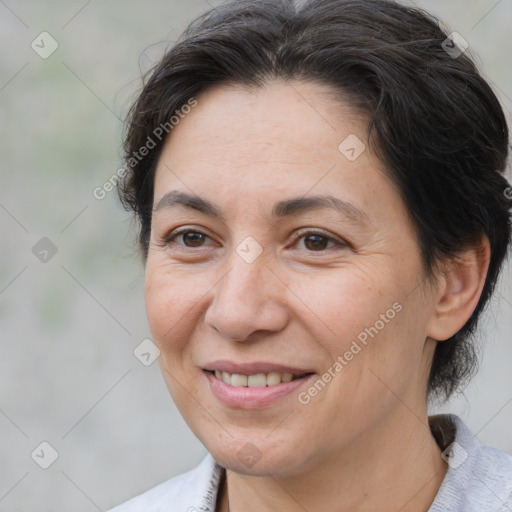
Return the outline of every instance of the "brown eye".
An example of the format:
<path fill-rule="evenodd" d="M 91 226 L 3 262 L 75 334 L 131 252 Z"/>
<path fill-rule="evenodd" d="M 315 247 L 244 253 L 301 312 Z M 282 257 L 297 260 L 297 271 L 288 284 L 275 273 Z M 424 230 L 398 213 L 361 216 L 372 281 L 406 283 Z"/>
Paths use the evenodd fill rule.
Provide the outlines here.
<path fill-rule="evenodd" d="M 304 237 L 304 244 L 307 249 L 314 251 L 323 250 L 327 247 L 329 240 L 328 238 L 322 235 L 313 234 L 308 236 Z"/>
<path fill-rule="evenodd" d="M 181 230 L 183 231 L 176 232 L 170 235 L 166 240 L 167 245 L 176 244 L 184 247 L 188 247 L 192 248 L 197 247 L 201 247 L 205 244 L 203 243 L 210 237 L 200 232 L 192 230 Z M 175 241 L 181 237 L 183 243 Z"/>
<path fill-rule="evenodd" d="M 204 241 L 205 237 L 206 236 L 201 233 L 189 231 L 189 232 L 182 233 L 183 239 L 183 240 L 187 246 L 194 247 L 201 246 Z"/>
<path fill-rule="evenodd" d="M 299 244 L 299 248 L 310 252 L 323 252 L 333 248 L 342 248 L 348 245 L 341 241 L 339 241 L 321 232 L 313 231 L 304 231 L 296 234 L 294 238 L 296 244 L 304 243 L 302 248 Z"/>

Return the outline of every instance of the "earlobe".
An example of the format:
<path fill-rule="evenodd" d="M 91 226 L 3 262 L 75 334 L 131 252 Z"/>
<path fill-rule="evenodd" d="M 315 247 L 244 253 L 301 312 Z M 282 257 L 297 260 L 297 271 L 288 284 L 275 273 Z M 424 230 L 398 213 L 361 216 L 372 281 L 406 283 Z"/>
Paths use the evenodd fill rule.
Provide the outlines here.
<path fill-rule="evenodd" d="M 435 340 L 442 341 L 448 339 L 461 329 L 470 317 L 478 303 L 485 283 L 490 259 L 490 245 L 486 236 L 482 235 L 480 241 L 446 262 L 438 280 L 436 302 L 434 306 L 434 313 L 429 325 L 428 336 Z"/>

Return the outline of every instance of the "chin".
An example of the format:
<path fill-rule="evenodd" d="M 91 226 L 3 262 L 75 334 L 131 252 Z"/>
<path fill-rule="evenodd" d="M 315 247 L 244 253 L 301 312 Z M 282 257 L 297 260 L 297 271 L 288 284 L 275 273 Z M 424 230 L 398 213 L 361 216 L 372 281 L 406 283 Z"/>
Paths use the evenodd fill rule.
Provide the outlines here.
<path fill-rule="evenodd" d="M 223 467 L 239 474 L 255 476 L 267 476 L 271 475 L 290 476 L 303 471 L 307 456 L 301 443 L 290 443 L 290 437 L 286 436 L 288 440 L 282 439 L 275 439 L 271 441 L 263 436 L 251 438 L 247 436 L 242 436 L 238 439 L 226 435 L 222 443 L 203 442 L 216 461 Z"/>

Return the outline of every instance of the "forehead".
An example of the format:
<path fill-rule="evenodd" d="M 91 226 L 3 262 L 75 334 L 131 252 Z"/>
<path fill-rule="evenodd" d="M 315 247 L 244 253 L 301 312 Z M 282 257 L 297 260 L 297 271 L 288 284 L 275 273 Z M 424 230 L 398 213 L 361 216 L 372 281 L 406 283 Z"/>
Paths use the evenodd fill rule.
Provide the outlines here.
<path fill-rule="evenodd" d="M 207 147 L 211 151 L 222 152 L 227 147 L 231 147 L 232 151 L 254 153 L 253 157 L 265 155 L 257 152 L 263 147 L 277 156 L 281 148 L 283 154 L 292 157 L 294 152 L 308 151 L 320 153 L 328 149 L 336 149 L 344 134 L 358 133 L 361 138 L 366 138 L 366 119 L 348 103 L 335 99 L 335 92 L 327 85 L 309 82 L 282 82 L 272 81 L 261 87 L 249 89 L 240 85 L 221 85 L 207 90 L 197 97 L 197 106 L 179 122 L 171 134 L 167 146 L 172 146 L 175 153 L 176 147 L 186 143 L 188 147 L 194 142 L 197 156 L 202 154 L 202 147 Z"/>
<path fill-rule="evenodd" d="M 263 87 L 249 90 L 240 86 L 220 86 L 207 90 L 196 98 L 198 104 L 174 128 L 167 140 L 160 158 L 155 179 L 155 204 L 172 188 L 203 195 L 208 194 L 248 202 L 272 197 L 283 197 L 334 192 L 356 200 L 363 210 L 378 189 L 382 199 L 396 200 L 392 190 L 383 191 L 383 187 L 391 188 L 380 169 L 381 163 L 368 151 L 366 140 L 367 119 L 347 103 L 335 98 L 334 90 L 323 84 L 300 82 L 272 82 Z"/>

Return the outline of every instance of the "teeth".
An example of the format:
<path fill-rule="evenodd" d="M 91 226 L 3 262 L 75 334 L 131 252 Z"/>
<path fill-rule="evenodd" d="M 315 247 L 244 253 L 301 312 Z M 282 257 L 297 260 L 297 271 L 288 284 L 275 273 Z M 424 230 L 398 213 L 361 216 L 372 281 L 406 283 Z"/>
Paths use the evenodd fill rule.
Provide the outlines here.
<path fill-rule="evenodd" d="M 257 374 L 253 375 L 249 375 L 247 379 L 247 383 L 248 387 L 265 387 L 267 383 L 265 374 Z"/>
<path fill-rule="evenodd" d="M 248 382 L 248 377 L 245 375 L 233 374 L 231 377 L 231 385 L 233 386 L 240 387 L 247 386 Z"/>
<path fill-rule="evenodd" d="M 263 373 L 251 375 L 232 374 L 217 370 L 215 372 L 215 377 L 230 385 L 236 387 L 260 387 L 271 386 L 292 381 L 295 376 L 291 373 L 287 373 L 271 372 L 267 374 L 263 374 Z"/>
<path fill-rule="evenodd" d="M 277 372 L 272 372 L 266 375 L 267 386 L 275 385 L 281 383 L 282 379 L 282 374 L 281 374 Z"/>

